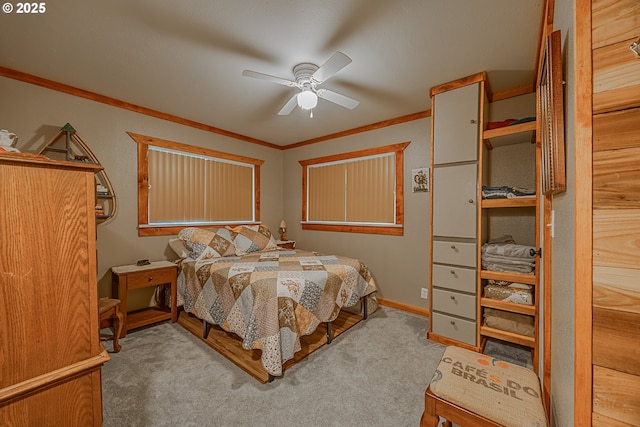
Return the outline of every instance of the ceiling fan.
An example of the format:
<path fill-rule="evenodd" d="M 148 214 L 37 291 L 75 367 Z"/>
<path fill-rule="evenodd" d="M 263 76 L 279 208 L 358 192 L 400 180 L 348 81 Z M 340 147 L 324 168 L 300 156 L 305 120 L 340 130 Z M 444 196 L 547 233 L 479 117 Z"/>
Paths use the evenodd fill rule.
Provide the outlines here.
<path fill-rule="evenodd" d="M 352 62 L 351 58 L 341 52 L 337 52 L 319 67 L 311 63 L 302 63 L 298 64 L 293 67 L 294 80 L 290 80 L 250 70 L 243 70 L 242 75 L 248 77 L 265 80 L 286 86 L 298 88 L 300 92 L 294 94 L 278 113 L 278 115 L 288 115 L 295 109 L 296 105 L 305 110 L 311 110 L 311 117 L 313 117 L 313 110 L 316 106 L 319 98 L 332 102 L 350 110 L 354 109 L 360 102 L 330 90 L 318 87 L 339 71 Z"/>

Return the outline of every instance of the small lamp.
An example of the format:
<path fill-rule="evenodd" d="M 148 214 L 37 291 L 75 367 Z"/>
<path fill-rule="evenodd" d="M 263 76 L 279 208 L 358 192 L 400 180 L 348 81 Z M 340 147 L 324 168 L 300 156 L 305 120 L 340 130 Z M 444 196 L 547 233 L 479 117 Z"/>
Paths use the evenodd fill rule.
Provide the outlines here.
<path fill-rule="evenodd" d="M 288 240 L 286 234 L 286 224 L 285 220 L 282 220 L 280 224 L 279 230 L 280 236 L 280 240 L 282 241 L 286 241 Z"/>

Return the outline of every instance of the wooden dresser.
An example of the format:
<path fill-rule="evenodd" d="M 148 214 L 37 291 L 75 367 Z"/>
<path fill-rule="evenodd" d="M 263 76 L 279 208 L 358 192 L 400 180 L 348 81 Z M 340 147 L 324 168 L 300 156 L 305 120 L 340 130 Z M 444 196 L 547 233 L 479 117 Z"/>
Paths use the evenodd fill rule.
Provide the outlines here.
<path fill-rule="evenodd" d="M 11 153 L 0 155 L 0 302 L 0 425 L 5 426 L 96 426 L 102 425 L 101 366 L 110 359 L 99 340 L 96 264 L 95 173 L 100 167 L 92 164 L 50 160 L 41 156 Z"/>

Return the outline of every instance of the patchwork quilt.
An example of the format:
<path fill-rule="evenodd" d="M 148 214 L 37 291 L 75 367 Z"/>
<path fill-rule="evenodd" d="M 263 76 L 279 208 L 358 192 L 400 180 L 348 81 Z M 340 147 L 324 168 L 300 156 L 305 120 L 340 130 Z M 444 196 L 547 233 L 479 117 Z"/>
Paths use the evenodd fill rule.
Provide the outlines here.
<path fill-rule="evenodd" d="M 239 256 L 229 256 L 195 260 L 184 259 L 178 279 L 178 304 L 183 306 L 185 311 L 241 337 L 244 349 L 262 349 L 262 363 L 266 371 L 273 376 L 282 376 L 282 365 L 301 349 L 300 337 L 313 333 L 319 324 L 335 320 L 341 308 L 355 306 L 363 296 L 368 296 L 375 303 L 375 282 L 369 270 L 361 261 L 345 257 L 298 250 L 262 251 Z"/>

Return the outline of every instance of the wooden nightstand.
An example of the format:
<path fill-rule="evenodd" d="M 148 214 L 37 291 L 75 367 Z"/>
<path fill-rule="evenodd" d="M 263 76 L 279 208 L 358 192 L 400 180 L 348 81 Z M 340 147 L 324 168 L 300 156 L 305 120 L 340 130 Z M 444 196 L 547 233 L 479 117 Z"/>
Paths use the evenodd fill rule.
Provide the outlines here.
<path fill-rule="evenodd" d="M 291 250 L 295 249 L 296 242 L 295 241 L 287 240 L 285 241 L 277 240 L 276 243 L 280 248 L 287 249 L 291 249 Z"/>
<path fill-rule="evenodd" d="M 121 301 L 121 310 L 124 318 L 120 338 L 124 338 L 129 330 L 171 318 L 173 323 L 177 321 L 177 290 L 176 286 L 177 274 L 177 265 L 168 261 L 156 261 L 144 266 L 132 265 L 121 266 L 112 268 L 112 290 L 114 297 Z M 166 284 L 170 285 L 171 299 L 171 308 L 165 307 L 150 307 L 128 313 L 127 306 L 127 294 L 128 290 L 162 285 L 164 294 L 164 288 Z M 160 303 L 164 304 L 164 297 Z"/>

